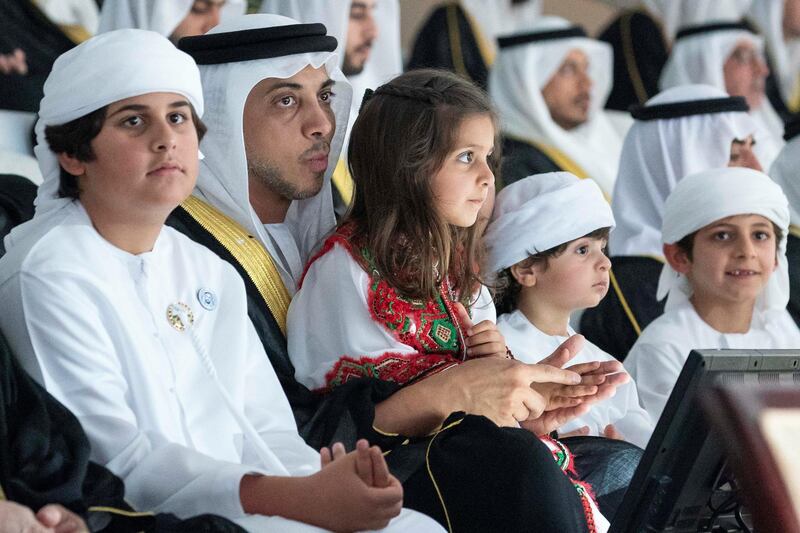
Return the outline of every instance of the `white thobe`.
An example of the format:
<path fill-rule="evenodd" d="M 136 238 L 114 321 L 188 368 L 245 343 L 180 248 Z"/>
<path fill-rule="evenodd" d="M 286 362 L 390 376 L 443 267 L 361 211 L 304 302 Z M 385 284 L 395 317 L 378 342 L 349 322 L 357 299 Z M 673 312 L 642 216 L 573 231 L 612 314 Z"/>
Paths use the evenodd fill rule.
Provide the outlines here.
<path fill-rule="evenodd" d="M 630 351 L 624 363 L 626 368 L 636 382 L 641 403 L 654 421 L 658 420 L 669 398 L 673 388 L 691 351 L 697 349 L 800 349 L 800 332 L 786 310 L 755 311 L 748 333 L 720 333 L 709 325 L 699 316 L 690 302 L 686 301 L 666 312 L 647 326 Z"/>
<path fill-rule="evenodd" d="M 300 438 L 290 407 L 249 318 L 243 281 L 235 269 L 211 252 L 170 228 L 163 228 L 151 252 L 132 255 L 110 244 L 98 234 L 80 203 L 76 201 L 60 211 L 61 220 L 34 242 L 15 246 L 1 263 L 21 265 L 0 286 L 0 297 L 9 311 L 2 313 L 0 324 L 12 347 L 28 369 L 33 369 L 48 390 L 78 417 L 92 444 L 91 458 L 121 477 L 126 483 L 126 498 L 135 508 L 173 513 L 182 518 L 208 512 L 229 518 L 255 530 L 305 531 L 318 529 L 277 517 L 246 516 L 239 500 L 240 481 L 246 473 L 296 476 L 314 474 L 319 468 L 319 455 Z M 167 309 L 172 303 L 186 307 L 193 317 L 194 344 L 190 332 L 177 330 L 170 322 Z M 249 441 L 231 409 L 236 409 L 252 424 L 262 442 Z M 441 529 L 426 517 L 403 511 L 415 526 Z M 275 459 L 267 464 L 257 455 L 256 446 L 270 450 Z M 212 381 L 207 368 L 214 365 L 220 382 Z M 232 400 L 229 408 L 219 389 L 223 386 Z M 200 350 L 205 350 L 211 365 L 201 362 Z"/>
<path fill-rule="evenodd" d="M 653 424 L 647 412 L 640 406 L 635 385 L 632 381 L 619 387 L 613 397 L 593 405 L 590 411 L 584 415 L 571 421 L 559 428 L 559 432 L 566 433 L 587 425 L 592 436 L 602 436 L 604 428 L 609 424 L 613 424 L 626 440 L 644 448 L 653 430 Z M 546 334 L 533 325 L 519 309 L 498 317 L 497 324 L 515 358 L 526 363 L 536 363 L 556 350 L 568 337 Z M 599 361 L 611 361 L 615 359 L 587 340 L 582 350 L 567 365 Z M 569 337 L 576 332 L 568 326 Z"/>

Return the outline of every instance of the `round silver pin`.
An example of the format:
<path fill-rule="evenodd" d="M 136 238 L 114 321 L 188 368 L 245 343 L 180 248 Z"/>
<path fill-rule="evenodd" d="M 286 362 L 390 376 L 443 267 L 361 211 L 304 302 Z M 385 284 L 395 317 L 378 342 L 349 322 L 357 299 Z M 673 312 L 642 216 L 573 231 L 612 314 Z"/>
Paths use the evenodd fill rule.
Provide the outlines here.
<path fill-rule="evenodd" d="M 201 306 L 205 309 L 211 311 L 215 309 L 217 305 L 217 298 L 215 294 L 211 291 L 202 287 L 197 293 L 197 298 Z"/>

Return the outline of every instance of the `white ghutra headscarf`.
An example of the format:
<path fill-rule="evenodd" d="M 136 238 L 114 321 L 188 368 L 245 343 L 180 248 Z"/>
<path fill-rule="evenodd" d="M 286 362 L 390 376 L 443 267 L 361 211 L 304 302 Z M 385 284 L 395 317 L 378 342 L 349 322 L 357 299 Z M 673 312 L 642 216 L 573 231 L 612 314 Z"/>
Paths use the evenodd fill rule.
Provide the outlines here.
<path fill-rule="evenodd" d="M 135 28 L 154 31 L 166 37 L 170 36 L 176 28 L 190 12 L 195 0 L 106 0 L 103 4 L 100 17 L 98 33 L 125 28 Z M 246 0 L 226 0 L 221 11 L 221 21 L 224 22 L 228 19 L 245 14 L 246 6 Z"/>
<path fill-rule="evenodd" d="M 660 86 L 663 90 L 681 85 L 696 84 L 710 85 L 724 91 L 726 87 L 723 70 L 724 64 L 740 42 L 749 42 L 759 54 L 763 54 L 764 42 L 762 38 L 747 30 L 731 28 L 698 33 L 677 39 L 661 75 Z M 761 163 L 766 168 L 770 165 L 782 147 L 783 122 L 765 95 L 759 109 L 751 109 L 751 114 L 760 128 L 756 135 L 762 155 Z"/>
<path fill-rule="evenodd" d="M 788 202 L 780 187 L 764 173 L 744 168 L 725 168 L 709 170 L 685 177 L 676 187 L 665 203 L 662 242 L 666 244 L 673 244 L 706 226 L 726 217 L 749 214 L 760 215 L 772 221 L 782 232 L 782 239 L 777 244 L 777 257 L 778 265 L 756 303 L 758 311 L 785 310 L 789 297 L 789 281 L 786 248 L 789 219 Z M 687 278 L 673 269 L 669 264 L 665 264 L 659 280 L 657 295 L 659 301 L 668 295 L 665 309 L 669 310 L 686 302 L 693 292 Z"/>
<path fill-rule="evenodd" d="M 246 100 L 255 85 L 267 78 L 285 79 L 293 76 L 308 66 L 326 69 L 328 76 L 335 82 L 333 89 L 335 96 L 332 104 L 336 120 L 336 129 L 330 146 L 329 163 L 320 192 L 311 198 L 292 201 L 284 222 L 295 241 L 300 254 L 300 271 L 322 239 L 335 225 L 330 179 L 343 144 L 353 90 L 339 69 L 336 52 L 306 52 L 277 57 L 216 64 L 201 65 L 200 69 L 208 110 L 204 121 L 209 129 L 201 144 L 205 158 L 201 162 L 197 188 L 201 196 L 232 218 L 260 240 L 274 258 L 279 259 L 284 256 L 280 245 L 272 239 L 250 204 L 247 161 L 243 133 L 243 113 Z M 276 15 L 257 14 L 243 16 L 215 27 L 207 35 L 299 24 L 296 20 Z M 288 290 L 293 293 L 301 272 L 289 272 L 281 260 L 275 261 Z"/>
<path fill-rule="evenodd" d="M 551 146 L 561 151 L 583 169 L 601 188 L 607 195 L 611 195 L 618 168 L 622 139 L 602 108 L 612 86 L 612 49 L 607 43 L 584 37 L 570 37 L 535 41 L 501 49 L 489 76 L 489 92 L 501 116 L 501 128 L 504 134 L 524 141 L 529 140 Z M 589 75 L 593 84 L 588 122 L 568 131 L 564 129 L 553 120 L 541 91 L 573 49 L 581 50 L 589 59 Z M 557 17 L 541 17 L 529 32 L 548 32 L 572 28 L 568 21 Z"/>
<path fill-rule="evenodd" d="M 662 256 L 661 236 L 662 218 L 665 200 L 684 176 L 712 168 L 727 167 L 730 157 L 732 141 L 745 139 L 756 132 L 757 126 L 747 111 L 727 111 L 716 113 L 700 113 L 668 119 L 637 120 L 628 132 L 623 145 L 619 171 L 612 199 L 612 208 L 619 227 L 609 238 L 609 250 L 613 256 Z M 702 100 L 711 100 L 729 97 L 723 90 L 704 85 L 685 85 L 666 90 L 647 101 L 644 108 L 681 102 L 702 104 Z"/>

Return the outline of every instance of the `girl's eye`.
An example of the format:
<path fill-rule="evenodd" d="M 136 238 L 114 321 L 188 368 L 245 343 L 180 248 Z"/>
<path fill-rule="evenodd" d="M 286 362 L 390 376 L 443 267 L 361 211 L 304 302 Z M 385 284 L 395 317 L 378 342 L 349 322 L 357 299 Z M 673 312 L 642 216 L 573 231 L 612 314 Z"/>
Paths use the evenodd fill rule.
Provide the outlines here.
<path fill-rule="evenodd" d="M 458 161 L 468 164 L 472 162 L 474 158 L 474 156 L 473 152 L 469 151 L 463 153 L 458 156 Z"/>
<path fill-rule="evenodd" d="M 175 124 L 179 124 L 184 123 L 187 119 L 186 115 L 182 113 L 174 113 L 169 115 L 169 119 L 171 123 Z"/>
<path fill-rule="evenodd" d="M 296 100 L 294 96 L 288 96 L 288 95 L 279 99 L 279 104 L 283 107 L 288 107 L 292 105 L 296 102 Z"/>

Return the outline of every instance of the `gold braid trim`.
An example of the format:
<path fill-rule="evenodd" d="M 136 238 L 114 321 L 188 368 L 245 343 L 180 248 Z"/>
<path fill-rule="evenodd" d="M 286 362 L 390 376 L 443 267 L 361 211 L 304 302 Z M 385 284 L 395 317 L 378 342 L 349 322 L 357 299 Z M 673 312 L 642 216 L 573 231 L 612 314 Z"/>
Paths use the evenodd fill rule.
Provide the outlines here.
<path fill-rule="evenodd" d="M 3 489 L 1 485 L 0 486 L 0 501 L 4 501 L 7 499 Z"/>
<path fill-rule="evenodd" d="M 189 215 L 213 236 L 235 259 L 244 269 L 264 300 L 285 337 L 286 334 L 286 318 L 291 298 L 286 288 L 271 256 L 258 239 L 251 235 L 238 223 L 214 207 L 194 196 L 190 196 L 181 205 Z"/>
<path fill-rule="evenodd" d="M 154 516 L 154 513 L 150 512 L 138 512 L 119 509 L 113 507 L 103 506 L 93 506 L 88 508 L 88 512 L 100 512 L 114 514 L 122 516 L 134 518 L 141 517 Z"/>
<path fill-rule="evenodd" d="M 453 530 L 447 509 L 441 492 L 433 474 L 430 463 L 429 453 L 434 440 L 439 434 L 461 423 L 464 419 L 459 419 L 442 428 L 434 434 L 429 443 L 426 450 L 425 461 L 426 459 L 426 467 L 432 483 L 436 492 L 443 510 L 447 524 L 447 528 L 450 533 L 452 533 Z"/>
<path fill-rule="evenodd" d="M 614 290 L 622 306 L 625 313 L 636 333 L 637 337 L 641 335 L 642 330 L 631 309 L 612 270 L 610 268 L 609 273 L 610 280 Z"/>
<path fill-rule="evenodd" d="M 461 49 L 460 36 L 457 13 L 458 5 L 454 3 L 446 6 L 447 24 L 448 33 L 451 51 L 451 57 L 456 73 L 469 78 L 463 59 L 463 54 Z"/>
<path fill-rule="evenodd" d="M 648 96 L 636 62 L 631 32 L 632 17 L 635 11 L 628 11 L 623 15 L 620 25 L 621 36 L 623 52 L 629 77 L 640 104 L 644 104 L 648 100 Z"/>
<path fill-rule="evenodd" d="M 493 65 L 496 57 L 496 49 L 493 45 L 491 40 L 486 37 L 472 15 L 465 9 L 463 9 L 465 17 L 468 22 L 473 34 L 478 47 L 479 51 L 484 63 L 488 70 Z"/>
<path fill-rule="evenodd" d="M 354 192 L 354 183 L 351 175 L 343 158 L 338 160 L 338 162 L 332 175 L 331 180 L 339 193 L 344 203 L 348 206 L 351 204 Z"/>
<path fill-rule="evenodd" d="M 794 225 L 790 225 L 789 228 L 789 234 L 793 235 L 795 237 L 800 238 L 800 226 Z"/>
<path fill-rule="evenodd" d="M 529 145 L 534 147 L 541 151 L 557 165 L 562 170 L 571 173 L 580 179 L 586 179 L 591 177 L 585 170 L 562 151 L 553 146 L 528 139 L 519 138 L 511 135 L 506 135 L 506 137 Z M 602 191 L 606 200 L 610 203 L 611 199 L 605 191 Z"/>

